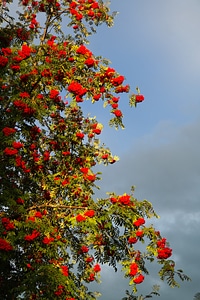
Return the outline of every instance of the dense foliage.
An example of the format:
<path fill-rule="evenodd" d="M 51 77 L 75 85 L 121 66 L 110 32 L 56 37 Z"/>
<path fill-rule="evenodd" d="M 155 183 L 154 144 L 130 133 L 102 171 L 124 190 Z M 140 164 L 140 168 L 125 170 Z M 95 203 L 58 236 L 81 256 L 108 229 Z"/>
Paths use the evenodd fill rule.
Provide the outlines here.
<path fill-rule="evenodd" d="M 113 17 L 104 1 L 86 0 L 26 0 L 18 1 L 18 18 L 10 13 L 16 10 L 16 1 L 1 1 L 0 58 L 0 221 L 0 299 L 63 299 L 67 300 L 96 299 L 97 294 L 90 292 L 88 282 L 99 281 L 102 264 L 108 264 L 116 269 L 118 262 L 122 264 L 125 276 L 129 279 L 135 293 L 137 285 L 143 282 L 148 271 L 145 262 L 156 260 L 161 266 L 159 276 L 168 281 L 169 285 L 176 286 L 175 273 L 183 280 L 187 278 L 179 271 L 175 271 L 175 262 L 168 258 L 172 255 L 172 250 L 166 241 L 154 227 L 146 225 L 146 220 L 157 215 L 148 201 L 138 201 L 134 196 L 133 191 L 119 195 L 111 193 L 104 199 L 95 199 L 95 186 L 101 175 L 95 172 L 94 166 L 99 162 L 106 165 L 115 163 L 117 159 L 105 145 L 101 144 L 99 139 L 103 126 L 94 118 L 83 115 L 84 101 L 96 102 L 101 100 L 105 106 L 110 107 L 111 118 L 110 126 L 123 127 L 122 119 L 123 115 L 119 105 L 120 93 L 129 93 L 129 85 L 124 83 L 125 78 L 109 66 L 107 60 L 95 56 L 87 47 L 87 37 L 94 32 L 96 27 L 105 22 L 110 27 L 113 23 Z M 136 94 L 130 94 L 130 105 L 134 106 L 145 99 L 138 89 Z M 146 244 L 144 253 L 138 246 L 141 242 Z M 135 299 L 131 295 L 124 299 Z"/>

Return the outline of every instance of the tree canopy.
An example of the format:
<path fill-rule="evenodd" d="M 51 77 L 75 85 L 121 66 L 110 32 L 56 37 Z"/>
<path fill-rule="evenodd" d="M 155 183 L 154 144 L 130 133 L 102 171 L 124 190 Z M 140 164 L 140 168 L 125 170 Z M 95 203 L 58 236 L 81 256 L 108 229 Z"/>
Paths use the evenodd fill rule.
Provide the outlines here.
<path fill-rule="evenodd" d="M 104 126 L 95 118 L 83 113 L 84 102 L 89 100 L 94 106 L 97 101 L 101 101 L 111 115 L 110 126 L 123 127 L 123 114 L 120 108 L 120 93 L 129 93 L 129 106 L 135 106 L 145 99 L 137 88 L 135 93 L 130 93 L 130 86 L 125 83 L 125 77 L 109 66 L 109 62 L 104 58 L 95 55 L 88 47 L 88 37 L 95 32 L 97 27 L 104 23 L 112 27 L 114 16 L 105 2 L 93 0 L 41 0 L 37 1 L 27 0 L 18 1 L 18 17 L 13 17 L 12 9 L 16 7 L 16 1 L 1 1 L 0 20 L 1 24 L 0 35 L 0 162 L 0 281 L 1 299 L 63 299 L 67 300 L 96 299 L 99 293 L 90 292 L 89 283 L 95 281 L 99 282 L 102 265 L 107 264 L 117 270 L 118 263 L 122 265 L 125 277 L 129 278 L 134 292 L 137 292 L 137 285 L 143 282 L 147 273 L 146 261 L 156 261 L 161 266 L 159 275 L 162 280 L 166 279 L 170 287 L 178 286 L 176 275 L 182 280 L 189 279 L 181 270 L 175 270 L 175 262 L 171 260 L 172 250 L 164 237 L 151 225 L 147 225 L 147 219 L 157 216 L 153 209 L 152 204 L 146 200 L 140 201 L 134 197 L 134 189 L 121 195 L 111 192 L 104 198 L 96 199 L 95 194 L 97 183 L 101 178 L 101 174 L 95 171 L 95 165 L 101 163 L 106 165 L 115 163 L 118 159 L 99 139 Z M 142 242 L 145 246 L 145 251 L 139 250 Z M 130 295 L 123 299 L 135 299 Z"/>

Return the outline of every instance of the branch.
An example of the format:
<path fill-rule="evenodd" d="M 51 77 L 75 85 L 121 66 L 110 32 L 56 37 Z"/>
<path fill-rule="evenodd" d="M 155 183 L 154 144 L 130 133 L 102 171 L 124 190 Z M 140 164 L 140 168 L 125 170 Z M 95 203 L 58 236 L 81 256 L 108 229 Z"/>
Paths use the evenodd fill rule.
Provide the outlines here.
<path fill-rule="evenodd" d="M 74 209 L 85 209 L 86 211 L 87 207 L 77 206 L 62 205 L 48 204 L 42 204 L 40 205 L 36 205 L 32 206 L 26 210 L 28 210 L 28 211 L 44 207 L 55 208 L 59 208 Z"/>

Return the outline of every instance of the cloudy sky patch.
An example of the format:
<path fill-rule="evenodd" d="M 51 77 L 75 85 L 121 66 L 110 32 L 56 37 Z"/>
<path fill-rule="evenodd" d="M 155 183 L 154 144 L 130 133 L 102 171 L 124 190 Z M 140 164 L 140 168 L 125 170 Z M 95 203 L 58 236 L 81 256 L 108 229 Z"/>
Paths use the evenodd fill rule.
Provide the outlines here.
<path fill-rule="evenodd" d="M 200 143 L 200 89 L 199 85 L 200 77 L 200 38 L 199 34 L 200 22 L 200 5 L 199 1 L 174 0 L 164 1 L 153 0 L 149 1 L 142 1 L 126 0 L 126 6 L 121 0 L 112 1 L 111 9 L 119 11 L 112 29 L 100 29 L 96 36 L 91 40 L 91 46 L 95 52 L 109 58 L 113 62 L 113 66 L 126 76 L 127 82 L 131 82 L 133 89 L 137 84 L 145 95 L 145 101 L 134 110 L 128 107 L 125 95 L 120 101 L 125 115 L 124 120 L 126 127 L 125 131 L 114 132 L 105 128 L 101 138 L 111 148 L 112 152 L 120 155 L 120 161 L 116 164 L 103 169 L 103 178 L 98 196 L 104 196 L 107 191 L 114 191 L 120 194 L 129 192 L 132 185 L 136 186 L 135 196 L 139 199 L 146 199 L 150 200 L 161 219 L 151 221 L 168 239 L 174 251 L 173 257 L 177 262 L 177 267 L 183 269 L 193 281 L 182 283 L 180 289 L 169 289 L 166 284 L 161 284 L 161 296 L 157 299 L 166 300 L 172 299 L 192 300 L 195 293 L 199 292 L 200 280 L 199 270 L 200 266 L 200 256 L 199 252 L 200 242 L 200 161 L 199 157 Z M 103 273 L 102 280 L 106 282 L 102 287 L 104 294 L 101 300 L 113 300 L 120 299 L 120 290 L 127 287 L 121 279 L 121 274 L 113 275 L 107 267 Z M 141 293 L 149 292 L 151 285 L 158 283 L 156 277 L 156 269 L 153 268 L 153 274 L 140 288 Z M 106 120 L 104 113 L 98 116 Z"/>

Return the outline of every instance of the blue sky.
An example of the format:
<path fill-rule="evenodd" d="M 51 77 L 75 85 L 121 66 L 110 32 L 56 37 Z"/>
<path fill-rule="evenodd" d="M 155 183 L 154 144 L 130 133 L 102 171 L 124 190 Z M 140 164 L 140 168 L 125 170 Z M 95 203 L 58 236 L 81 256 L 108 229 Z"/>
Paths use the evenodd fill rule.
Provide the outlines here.
<path fill-rule="evenodd" d="M 109 29 L 104 26 L 99 28 L 96 35 L 92 37 L 90 47 L 96 55 L 101 55 L 111 60 L 114 68 L 125 76 L 133 91 L 138 84 L 146 100 L 135 108 L 130 109 L 125 94 L 121 100 L 121 107 L 124 113 L 124 122 L 127 129 L 118 131 L 106 127 L 100 139 L 108 145 L 113 153 L 120 155 L 120 162 L 104 170 L 100 196 L 107 191 L 115 191 L 119 193 L 130 192 L 130 185 L 136 185 L 135 195 L 140 199 L 147 199 L 152 202 L 155 209 L 161 217 L 153 223 L 160 229 L 170 242 L 174 251 L 173 257 L 177 262 L 177 267 L 182 269 L 192 278 L 191 282 L 182 283 L 180 289 L 169 289 L 166 284 L 161 284 L 161 300 L 176 299 L 186 300 L 193 299 L 194 294 L 200 291 L 200 277 L 199 273 L 200 263 L 199 247 L 200 243 L 200 164 L 199 160 L 200 138 L 200 39 L 199 35 L 200 21 L 200 1 L 173 0 L 163 1 L 158 0 L 144 1 L 128 0 L 124 1 L 116 0 L 111 3 L 111 10 L 120 12 L 116 17 L 114 27 Z M 116 300 L 123 296 L 123 291 L 127 286 L 121 278 L 122 274 L 116 274 L 106 267 L 103 271 L 102 300 Z M 152 284 L 158 284 L 153 268 L 152 274 L 140 288 L 141 293 L 148 292 Z M 96 110 L 94 105 L 93 112 L 98 116 L 98 120 L 104 123 L 106 112 L 100 109 Z"/>
<path fill-rule="evenodd" d="M 137 110 L 129 109 L 127 104 L 126 97 L 122 97 L 123 109 L 125 116 L 124 120 L 126 127 L 126 134 L 122 133 L 126 142 L 130 142 L 130 139 L 151 133 L 154 128 L 163 122 L 173 122 L 174 126 L 188 122 L 199 116 L 199 103 L 197 87 L 198 83 L 200 64 L 200 59 L 199 55 L 200 45 L 198 35 L 200 4 L 196 1 L 192 1 L 193 5 L 187 1 L 169 1 L 156 1 L 154 0 L 146 2 L 142 1 L 139 2 L 131 0 L 126 0 L 126 5 L 118 0 L 112 1 L 111 9 L 119 11 L 113 28 L 108 29 L 104 26 L 99 28 L 96 35 L 92 37 L 90 46 L 95 54 L 99 54 L 108 58 L 112 61 L 112 66 L 125 76 L 133 91 L 138 84 L 146 99 L 145 103 L 138 105 Z"/>

